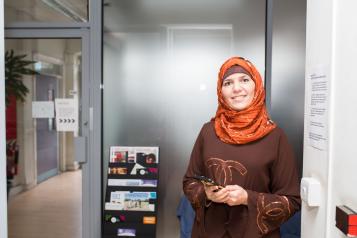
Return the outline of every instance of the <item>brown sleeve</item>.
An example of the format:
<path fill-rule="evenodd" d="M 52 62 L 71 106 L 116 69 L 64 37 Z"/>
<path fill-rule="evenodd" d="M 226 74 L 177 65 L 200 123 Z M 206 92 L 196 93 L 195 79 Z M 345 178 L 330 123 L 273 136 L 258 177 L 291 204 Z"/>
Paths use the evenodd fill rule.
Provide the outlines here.
<path fill-rule="evenodd" d="M 290 146 L 286 137 L 283 133 L 280 137 L 278 156 L 273 165 L 270 172 L 271 176 L 270 187 L 272 193 L 261 193 L 248 190 L 248 209 L 251 219 L 255 219 L 256 227 L 260 234 L 266 234 L 278 228 L 284 222 L 293 215 L 296 211 L 300 210 L 300 203 L 301 203 L 299 191 L 299 184 L 296 163 L 291 146 Z"/>
<path fill-rule="evenodd" d="M 191 155 L 188 167 L 183 179 L 183 190 L 185 194 L 191 203 L 194 209 L 196 210 L 204 206 L 206 198 L 206 194 L 205 193 L 203 184 L 197 180 L 192 178 L 192 176 L 197 175 L 204 175 L 204 167 L 202 153 L 203 138 L 202 133 L 202 128 L 194 145 Z"/>

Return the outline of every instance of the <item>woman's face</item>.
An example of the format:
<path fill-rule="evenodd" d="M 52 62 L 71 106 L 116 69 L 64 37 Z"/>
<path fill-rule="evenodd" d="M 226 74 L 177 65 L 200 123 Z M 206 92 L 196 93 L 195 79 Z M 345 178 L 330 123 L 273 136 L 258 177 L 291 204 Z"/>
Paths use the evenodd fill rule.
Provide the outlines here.
<path fill-rule="evenodd" d="M 223 79 L 222 88 L 222 94 L 225 101 L 231 108 L 235 110 L 240 111 L 246 108 L 250 105 L 253 100 L 255 91 L 255 83 L 252 78 L 248 75 L 244 73 L 235 73 Z"/>

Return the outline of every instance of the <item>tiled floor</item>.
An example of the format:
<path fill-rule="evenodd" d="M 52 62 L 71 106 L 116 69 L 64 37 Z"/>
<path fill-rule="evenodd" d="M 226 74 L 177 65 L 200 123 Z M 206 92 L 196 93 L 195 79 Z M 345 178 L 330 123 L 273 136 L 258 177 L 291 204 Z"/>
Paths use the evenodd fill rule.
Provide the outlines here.
<path fill-rule="evenodd" d="M 81 215 L 82 211 L 81 207 L 82 202 L 81 183 L 81 170 L 73 172 L 67 172 L 47 180 L 30 190 L 20 194 L 15 197 L 10 199 L 8 205 L 8 212 L 9 238 L 81 238 Z"/>

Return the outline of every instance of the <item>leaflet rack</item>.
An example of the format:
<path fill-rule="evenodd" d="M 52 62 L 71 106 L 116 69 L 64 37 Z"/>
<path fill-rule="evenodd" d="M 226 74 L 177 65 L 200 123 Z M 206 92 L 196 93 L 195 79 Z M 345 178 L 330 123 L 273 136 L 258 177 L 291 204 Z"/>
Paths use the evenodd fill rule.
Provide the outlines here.
<path fill-rule="evenodd" d="M 156 233 L 157 214 L 158 202 L 157 197 L 158 183 L 159 147 L 139 147 L 117 146 L 110 147 L 110 153 L 104 210 L 103 225 L 103 238 L 133 237 L 142 238 L 156 238 Z"/>

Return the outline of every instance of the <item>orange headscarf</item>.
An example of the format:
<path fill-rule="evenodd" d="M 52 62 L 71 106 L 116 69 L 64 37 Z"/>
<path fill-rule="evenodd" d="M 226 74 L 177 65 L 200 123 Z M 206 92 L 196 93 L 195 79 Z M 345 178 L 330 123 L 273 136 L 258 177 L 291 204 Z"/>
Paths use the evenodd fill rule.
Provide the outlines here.
<path fill-rule="evenodd" d="M 277 126 L 269 118 L 265 104 L 265 92 L 260 74 L 254 66 L 253 64 L 241 57 L 232 57 L 225 62 L 221 67 L 219 74 L 217 86 L 218 104 L 218 108 L 215 117 L 211 120 L 214 120 L 215 131 L 218 137 L 224 142 L 232 144 L 245 144 L 256 140 L 263 137 L 273 130 Z M 237 111 L 231 108 L 225 101 L 222 94 L 222 89 L 223 77 L 228 69 L 235 65 L 239 65 L 249 73 L 255 83 L 255 92 L 253 100 L 249 107 L 240 111 Z"/>

